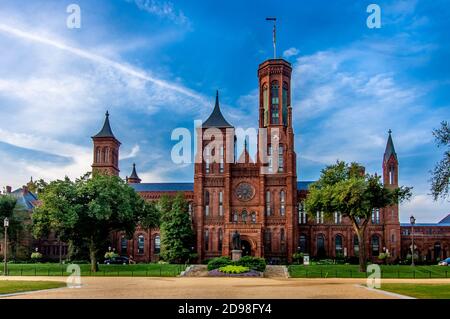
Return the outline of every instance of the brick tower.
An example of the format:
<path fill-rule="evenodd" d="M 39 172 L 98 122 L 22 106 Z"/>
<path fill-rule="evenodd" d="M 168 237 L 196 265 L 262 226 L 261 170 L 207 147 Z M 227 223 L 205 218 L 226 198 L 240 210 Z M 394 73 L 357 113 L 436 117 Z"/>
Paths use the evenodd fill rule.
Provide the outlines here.
<path fill-rule="evenodd" d="M 394 259 L 400 257 L 400 234 L 399 211 L 399 207 L 398 204 L 389 206 L 382 209 L 383 213 L 382 216 L 384 220 L 384 234 L 385 242 L 384 244 L 391 254 L 391 258 Z M 388 138 L 384 154 L 382 168 L 383 166 L 383 182 L 386 188 L 394 189 L 398 187 L 398 169 L 399 165 L 391 134 L 391 129 L 388 133 Z"/>
<path fill-rule="evenodd" d="M 120 171 L 118 166 L 119 154 L 119 150 L 121 143 L 117 140 L 112 132 L 109 120 L 109 112 L 107 111 L 105 115 L 105 119 L 104 124 L 102 128 L 99 133 L 92 137 L 93 143 L 93 159 L 92 170 L 93 174 L 98 173 L 108 174 L 118 176 Z"/>

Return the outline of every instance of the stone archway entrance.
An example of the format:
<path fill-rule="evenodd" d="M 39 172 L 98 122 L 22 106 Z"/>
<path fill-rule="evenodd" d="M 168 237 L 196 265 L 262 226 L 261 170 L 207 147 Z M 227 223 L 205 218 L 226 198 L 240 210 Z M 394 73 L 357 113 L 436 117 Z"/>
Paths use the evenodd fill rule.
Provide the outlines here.
<path fill-rule="evenodd" d="M 252 248 L 250 242 L 246 240 L 242 240 L 241 242 L 242 248 L 242 256 L 252 256 Z"/>

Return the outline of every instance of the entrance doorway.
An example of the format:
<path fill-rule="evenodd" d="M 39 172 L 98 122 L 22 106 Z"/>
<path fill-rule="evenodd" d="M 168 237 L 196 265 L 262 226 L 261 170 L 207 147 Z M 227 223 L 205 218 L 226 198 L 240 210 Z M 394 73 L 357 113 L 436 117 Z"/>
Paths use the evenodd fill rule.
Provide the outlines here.
<path fill-rule="evenodd" d="M 241 241 L 242 249 L 242 256 L 251 256 L 251 245 L 247 240 L 243 240 Z"/>

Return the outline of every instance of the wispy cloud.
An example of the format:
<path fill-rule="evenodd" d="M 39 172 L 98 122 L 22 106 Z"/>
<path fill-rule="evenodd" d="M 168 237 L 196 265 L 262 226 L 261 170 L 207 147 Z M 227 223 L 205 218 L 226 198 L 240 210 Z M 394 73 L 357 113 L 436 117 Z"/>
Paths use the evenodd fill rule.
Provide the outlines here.
<path fill-rule="evenodd" d="M 299 50 L 297 48 L 293 47 L 292 47 L 288 49 L 283 52 L 283 56 L 287 58 L 291 57 L 296 56 L 299 54 Z"/>
<path fill-rule="evenodd" d="M 128 2 L 134 2 L 140 10 L 143 10 L 151 14 L 155 15 L 159 17 L 168 19 L 178 25 L 190 26 L 190 21 L 181 10 L 177 10 L 171 2 L 151 0 L 125 0 Z"/>

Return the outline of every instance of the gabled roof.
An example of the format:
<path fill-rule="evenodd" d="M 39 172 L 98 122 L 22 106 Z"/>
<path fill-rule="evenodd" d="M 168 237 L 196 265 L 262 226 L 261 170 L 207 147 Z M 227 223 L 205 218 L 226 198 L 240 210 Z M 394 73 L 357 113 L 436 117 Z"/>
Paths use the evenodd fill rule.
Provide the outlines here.
<path fill-rule="evenodd" d="M 392 155 L 393 155 L 396 160 L 397 160 L 397 154 L 396 154 L 392 138 L 391 134 L 392 132 L 390 129 L 388 132 L 389 134 L 384 155 L 384 161 L 387 162 Z"/>
<path fill-rule="evenodd" d="M 216 98 L 215 105 L 213 111 L 209 117 L 202 125 L 203 128 L 209 128 L 213 127 L 220 128 L 232 128 L 233 126 L 227 122 L 223 115 L 222 115 L 219 104 L 219 94 L 217 90 L 216 94 Z"/>
<path fill-rule="evenodd" d="M 18 205 L 28 210 L 32 210 L 35 206 L 36 207 L 38 203 L 38 199 L 36 195 L 28 190 L 26 191 L 25 192 L 23 188 L 19 188 L 11 193 L 11 195 L 15 197 L 17 200 L 17 205 Z"/>
<path fill-rule="evenodd" d="M 105 115 L 105 119 L 104 124 L 102 128 L 99 133 L 92 137 L 95 138 L 110 137 L 115 138 L 115 137 L 112 131 L 109 120 L 109 112 L 107 111 Z"/>

